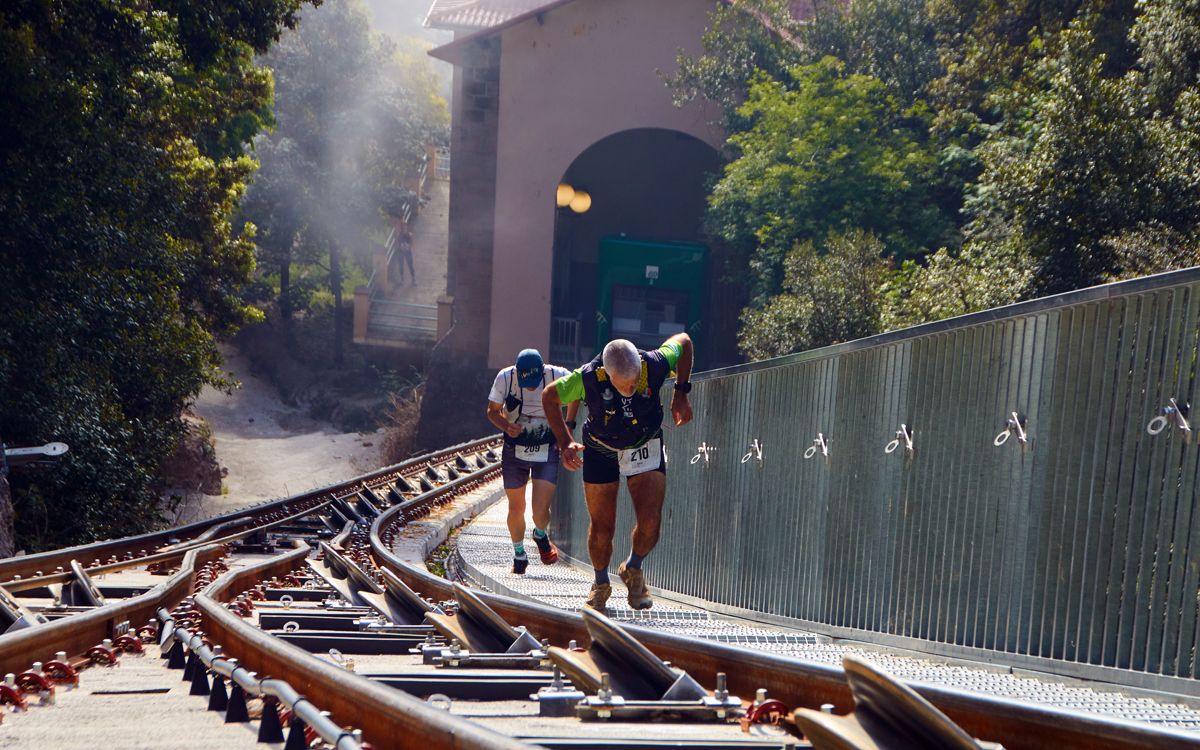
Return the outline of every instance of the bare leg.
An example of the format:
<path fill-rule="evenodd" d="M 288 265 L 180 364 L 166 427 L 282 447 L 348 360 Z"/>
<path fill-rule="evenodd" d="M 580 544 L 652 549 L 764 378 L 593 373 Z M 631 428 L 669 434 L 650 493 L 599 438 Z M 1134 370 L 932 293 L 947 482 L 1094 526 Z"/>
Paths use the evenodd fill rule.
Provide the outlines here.
<path fill-rule="evenodd" d="M 551 516 L 550 509 L 555 493 L 556 485 L 545 480 L 533 479 L 532 484 L 532 514 L 535 527 L 548 531 Z"/>
<path fill-rule="evenodd" d="M 588 533 L 588 548 L 592 566 L 597 569 L 606 569 L 611 561 L 615 528 L 616 502 L 619 482 L 596 484 L 584 482 L 586 501 L 590 518 Z"/>
<path fill-rule="evenodd" d="M 633 552 L 639 556 L 646 556 L 656 545 L 660 537 L 661 515 L 665 495 L 666 475 L 657 471 L 649 471 L 628 478 L 627 482 L 633 504 L 636 519 L 632 534 L 631 544 Z"/>
<path fill-rule="evenodd" d="M 525 503 L 526 485 L 519 488 L 510 489 L 506 488 L 505 492 L 508 500 L 508 510 L 507 523 L 511 539 L 514 543 L 523 541 L 525 532 Z"/>

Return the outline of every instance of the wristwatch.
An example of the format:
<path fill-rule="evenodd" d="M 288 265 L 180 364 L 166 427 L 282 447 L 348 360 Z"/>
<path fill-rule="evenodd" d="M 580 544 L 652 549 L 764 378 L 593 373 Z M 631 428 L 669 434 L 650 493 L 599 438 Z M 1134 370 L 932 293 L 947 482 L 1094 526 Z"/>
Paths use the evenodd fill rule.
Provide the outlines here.
<path fill-rule="evenodd" d="M 685 395 L 689 394 L 692 388 L 692 385 L 690 381 L 686 382 L 679 382 L 677 381 L 674 385 L 674 390 Z"/>

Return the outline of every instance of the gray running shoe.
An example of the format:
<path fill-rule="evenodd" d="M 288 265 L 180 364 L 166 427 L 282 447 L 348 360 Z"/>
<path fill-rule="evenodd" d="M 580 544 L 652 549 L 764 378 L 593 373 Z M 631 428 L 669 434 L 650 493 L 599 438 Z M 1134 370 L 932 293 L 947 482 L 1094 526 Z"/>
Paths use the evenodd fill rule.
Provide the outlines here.
<path fill-rule="evenodd" d="M 600 612 L 605 612 L 607 602 L 611 594 L 612 588 L 610 584 L 604 584 L 594 583 L 584 605 Z"/>
<path fill-rule="evenodd" d="M 628 602 L 630 607 L 635 610 L 650 609 L 653 605 L 653 599 L 646 586 L 643 571 L 639 568 L 627 568 L 623 562 L 618 570 L 619 576 L 625 584 L 628 590 Z"/>

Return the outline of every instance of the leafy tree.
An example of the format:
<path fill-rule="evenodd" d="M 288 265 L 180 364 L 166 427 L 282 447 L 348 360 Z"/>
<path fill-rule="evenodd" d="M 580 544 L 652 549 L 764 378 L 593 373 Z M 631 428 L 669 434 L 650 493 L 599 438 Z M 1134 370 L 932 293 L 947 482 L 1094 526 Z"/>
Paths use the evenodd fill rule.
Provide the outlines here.
<path fill-rule="evenodd" d="M 784 264 L 782 290 L 760 308 L 748 308 L 743 312 L 738 342 L 742 352 L 752 359 L 761 359 L 859 338 L 881 331 L 883 307 L 879 290 L 887 275 L 890 264 L 883 256 L 886 248 L 877 238 L 858 229 L 844 234 L 835 233 L 828 236 L 820 248 L 812 241 L 800 242 L 787 253 Z"/>
<path fill-rule="evenodd" d="M 819 244 L 829 232 L 862 229 L 878 236 L 891 257 L 911 258 L 954 240 L 954 224 L 933 198 L 939 165 L 928 143 L 918 139 L 906 124 L 928 116 L 921 107 L 904 110 L 879 79 L 861 75 L 846 75 L 839 60 L 828 58 L 812 65 L 796 67 L 792 72 L 792 89 L 764 77 L 751 86 L 749 98 L 739 112 L 754 124 L 750 129 L 731 135 L 728 142 L 739 156 L 729 163 L 710 194 L 708 220 L 711 230 L 749 258 L 752 291 L 758 305 L 781 289 L 783 258 L 797 241 L 811 240 Z"/>
<path fill-rule="evenodd" d="M 276 83 L 275 129 L 255 143 L 264 167 L 250 189 L 245 212 L 263 232 L 259 256 L 268 269 L 279 271 L 281 318 L 289 320 L 294 304 L 290 280 L 292 264 L 328 261 L 328 287 L 334 296 L 335 362 L 341 357 L 340 318 L 343 281 L 342 259 L 347 248 L 359 257 L 365 268 L 369 262 L 372 229 L 381 226 L 381 209 L 396 206 L 404 197 L 403 180 L 415 171 L 428 143 L 443 138 L 448 119 L 445 104 L 436 93 L 437 82 L 423 57 L 372 31 L 366 10 L 357 0 L 333 0 L 305 14 L 304 21 L 262 60 L 274 71 Z"/>
<path fill-rule="evenodd" d="M 157 521 L 157 500 L 151 482 L 182 432 L 181 410 L 205 383 L 223 383 L 214 337 L 255 316 L 237 294 L 253 267 L 252 227 L 235 234 L 230 218 L 255 164 L 241 152 L 245 141 L 269 120 L 270 77 L 252 62 L 295 16 L 300 0 L 230 0 L 182 3 L 153 0 L 102 4 L 72 0 L 53 3 L 13 0 L 0 8 L 0 172 L 0 268 L 4 269 L 5 296 L 0 311 L 0 428 L 9 444 L 36 444 L 55 438 L 72 446 L 67 458 L 55 471 L 11 477 L 20 543 L 31 549 L 141 531 Z"/>
<path fill-rule="evenodd" d="M 703 55 L 694 57 L 680 50 L 677 55 L 677 73 L 665 77 L 678 106 L 702 98 L 717 103 L 724 113 L 727 128 L 731 133 L 745 126 L 739 112 L 754 78 L 764 75 L 779 80 L 788 80 L 787 70 L 807 60 L 798 40 L 801 26 L 791 14 L 791 3 L 787 0 L 735 0 L 728 3 L 718 3 L 710 13 L 710 24 L 702 38 Z"/>
<path fill-rule="evenodd" d="M 710 13 L 710 24 L 702 39 L 703 55 L 691 56 L 681 50 L 677 56 L 677 72 L 666 79 L 678 105 L 703 97 L 722 106 L 728 132 L 736 132 L 749 126 L 737 109 L 746 101 L 751 83 L 762 74 L 785 85 L 791 85 L 790 68 L 814 63 L 828 56 L 841 60 L 847 72 L 879 78 L 906 107 L 922 98 L 928 84 L 942 74 L 935 37 L 936 29 L 925 9 L 925 0 L 813 0 L 811 16 L 800 20 L 793 15 L 794 4 L 785 0 L 738 0 L 719 4 Z"/>
<path fill-rule="evenodd" d="M 1058 36 L 1058 52 L 1039 63 L 1032 82 L 1017 88 L 1027 103 L 1020 118 L 982 143 L 978 150 L 985 168 L 967 203 L 974 219 L 968 229 L 969 241 L 1023 245 L 1039 264 L 1035 291 L 1045 293 L 1065 291 L 1129 275 L 1130 269 L 1146 271 L 1176 267 L 1191 257 L 1186 249 L 1200 219 L 1200 185 L 1197 178 L 1199 134 L 1189 110 L 1196 113 L 1197 84 L 1172 83 L 1179 63 L 1163 60 L 1153 45 L 1139 67 L 1117 77 L 1106 75 L 1106 58 L 1083 20 Z M 1138 38 L 1184 40 L 1190 24 L 1180 14 L 1156 12 L 1157 6 L 1147 3 L 1148 11 L 1138 22 Z M 1152 250 L 1148 243 L 1168 240 L 1178 246 L 1175 262 L 1168 246 Z M 1182 24 L 1182 29 L 1157 28 L 1163 24 Z"/>

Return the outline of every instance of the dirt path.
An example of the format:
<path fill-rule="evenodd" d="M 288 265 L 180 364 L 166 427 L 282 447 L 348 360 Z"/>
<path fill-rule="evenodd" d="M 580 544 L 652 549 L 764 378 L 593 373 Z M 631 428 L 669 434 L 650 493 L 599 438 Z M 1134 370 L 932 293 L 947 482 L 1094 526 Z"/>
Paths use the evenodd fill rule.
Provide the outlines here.
<path fill-rule="evenodd" d="M 211 426 L 219 463 L 227 472 L 224 495 L 197 495 L 186 499 L 179 512 L 178 522 L 184 523 L 215 515 L 269 499 L 286 496 L 353 477 L 378 467 L 381 463 L 380 452 L 382 433 L 338 433 L 331 425 L 314 420 L 298 409 L 282 403 L 271 384 L 253 375 L 248 360 L 232 349 L 225 349 L 226 369 L 236 374 L 242 385 L 230 395 L 207 387 L 200 395 L 193 410 Z"/>

